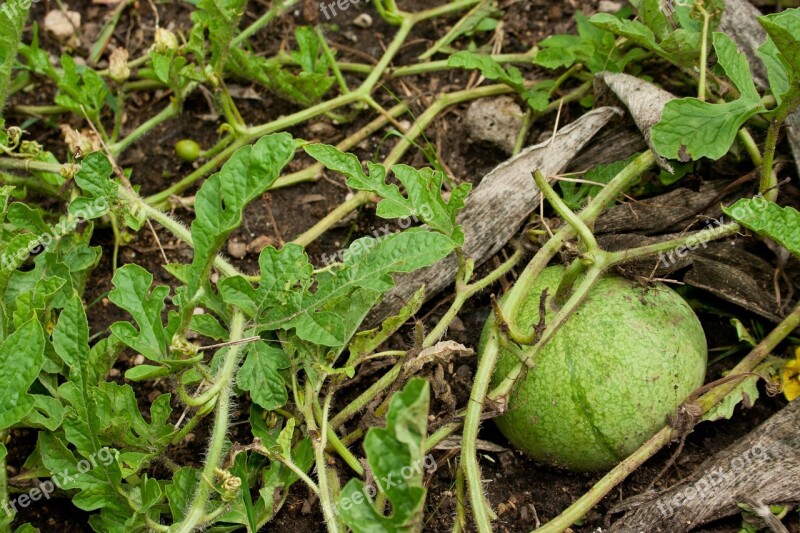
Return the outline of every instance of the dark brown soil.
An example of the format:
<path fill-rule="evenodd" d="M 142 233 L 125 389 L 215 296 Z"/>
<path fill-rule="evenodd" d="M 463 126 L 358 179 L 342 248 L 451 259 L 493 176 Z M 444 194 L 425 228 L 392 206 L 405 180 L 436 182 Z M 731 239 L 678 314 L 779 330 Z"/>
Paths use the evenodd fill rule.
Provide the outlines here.
<path fill-rule="evenodd" d="M 523 532 L 552 519 L 596 482 L 599 475 L 580 475 L 541 467 L 517 452 L 481 453 L 481 463 L 489 500 L 498 512 L 497 531 Z M 205 148 L 215 144 L 220 121 L 208 117 L 211 110 L 199 91 L 187 102 L 184 115 L 157 128 L 127 151 L 119 163 L 133 169 L 132 181 L 145 194 L 156 193 L 192 170 L 192 165 L 178 162 L 171 147 L 180 138 L 193 138 Z M 318 181 L 270 193 L 269 202 L 256 201 L 247 211 L 243 225 L 232 238 L 246 243 L 261 235 L 286 241 L 306 230 L 344 200 L 348 192 L 339 176 L 330 175 Z M 503 1 L 505 32 L 503 52 L 524 52 L 545 36 L 573 31 L 572 18 L 578 7 L 588 14 L 596 11 L 595 0 L 535 1 Z M 491 146 L 471 142 L 462 122 L 463 108 L 454 108 L 441 116 L 426 133 L 455 180 L 476 183 L 484 173 L 503 160 L 504 155 Z M 782 400 L 766 398 L 729 421 L 699 426 L 689 437 L 682 455 L 657 486 L 662 486 L 688 475 L 706 458 L 749 431 L 782 405 Z M 335 19 L 342 31 L 327 34 L 341 58 L 362 62 L 379 57 L 394 32 L 370 7 L 362 9 L 371 14 L 376 24 L 370 29 L 360 29 L 350 22 L 363 10 L 355 7 Z M 425 531 L 450 531 L 455 511 L 455 455 L 438 450 L 439 469 L 429 477 Z M 96 230 L 95 241 L 106 251 L 88 286 L 84 301 L 95 302 L 89 313 L 93 333 L 104 332 L 112 322 L 128 318 L 104 297 L 110 291 L 112 236 L 109 227 Z M 461 71 L 396 80 L 376 92 L 376 98 L 389 107 L 395 93 L 411 100 L 416 114 L 443 88 L 464 88 L 470 76 Z M 18 515 L 18 523 L 30 522 L 47 532 L 89 531 L 87 514 L 76 509 L 65 499 L 55 499 L 29 507 Z M 669 459 L 672 449 L 663 451 L 637 471 L 572 530 L 591 532 L 604 525 L 608 507 L 643 490 Z M 125 12 L 114 34 L 114 43 L 127 47 L 134 58 L 149 47 L 155 23 L 151 4 L 141 0 Z M 299 532 L 323 531 L 323 521 L 315 505 L 304 505 L 310 497 L 307 489 L 299 483 L 293 485 L 291 497 L 271 525 L 275 530 Z M 310 1 L 255 35 L 251 46 L 260 52 L 274 52 L 293 36 L 294 26 L 313 22 L 317 3 Z M 338 249 L 376 223 L 372 209 L 366 208 L 307 248 L 313 260 Z M 173 284 L 150 232 L 142 230 L 120 254 L 120 263 L 136 262 L 153 273 L 158 283 Z M 463 327 L 452 327 L 449 337 L 473 348 L 491 305 L 488 293 L 472 301 L 460 316 Z M 260 100 L 236 100 L 245 119 L 252 124 L 264 123 L 297 109 L 257 88 Z M 449 28 L 444 21 L 418 26 L 394 64 L 409 63 Z M 333 145 L 370 119 L 365 116 L 348 125 L 335 125 L 323 118 L 324 127 L 306 125 L 291 130 L 298 138 L 322 140 Z M 142 92 L 128 102 L 126 130 L 131 129 L 168 104 L 168 95 Z M 188 31 L 191 6 L 183 3 L 156 3 L 162 26 Z M 449 378 L 461 406 L 466 404 L 475 361 L 465 358 L 452 366 Z M 199 428 L 192 443 L 169 450 L 171 458 L 179 464 L 199 465 L 207 432 Z M 83 0 L 73 2 L 70 8 L 82 13 L 87 43 L 92 30 L 96 32 L 109 8 Z M 28 128 L 36 140 L 48 147 L 61 145 L 56 120 L 35 123 Z M 355 151 L 366 160 L 386 154 L 396 140 L 375 136 Z M 32 436 L 24 433 L 14 435 L 9 464 L 17 468 L 33 448 Z M 168 382 L 134 384 L 144 412 L 152 398 L 171 389 Z M 192 252 L 160 231 L 161 239 L 169 261 L 190 261 Z M 714 316 L 703 316 L 711 338 L 720 345 L 731 341 L 729 329 Z M 46 104 L 52 100 L 52 87 L 15 97 L 15 103 Z M 442 296 L 425 308 L 428 328 L 443 313 Z M 502 445 L 507 444 L 491 423 L 485 423 L 480 438 Z M 250 23 L 264 11 L 266 2 L 252 1 L 243 23 Z M 408 0 L 400 3 L 407 11 L 442 4 L 431 0 Z M 706 528 L 715 532 L 738 531 L 738 517 Z M 41 25 L 45 13 L 56 5 L 47 0 L 34 6 L 34 18 Z M 398 346 L 410 346 L 414 338 L 410 326 L 391 341 Z M 251 440 L 246 424 L 239 424 L 230 438 L 245 443 Z M 531 133 L 532 140 L 551 129 L 551 117 L 538 124 Z M 419 166 L 427 164 L 420 153 L 411 151 L 404 162 Z M 254 270 L 257 256 L 250 255 L 236 265 L 246 271 Z M 583 111 L 569 106 L 562 115 L 562 123 L 570 122 Z M 117 368 L 123 373 L 130 365 L 129 354 L 121 355 Z M 58 45 L 40 32 L 44 47 L 56 53 Z M 340 402 L 369 385 L 361 382 L 356 390 L 342 391 Z M 714 378 L 726 366 L 725 361 L 708 372 Z M 301 169 L 308 162 L 300 157 L 289 170 Z M 238 412 L 246 421 L 247 405 L 243 399 Z M 432 412 L 446 414 L 443 406 L 434 404 Z M 187 217 L 186 211 L 176 210 L 176 216 Z M 268 203 L 277 225 L 271 222 Z"/>

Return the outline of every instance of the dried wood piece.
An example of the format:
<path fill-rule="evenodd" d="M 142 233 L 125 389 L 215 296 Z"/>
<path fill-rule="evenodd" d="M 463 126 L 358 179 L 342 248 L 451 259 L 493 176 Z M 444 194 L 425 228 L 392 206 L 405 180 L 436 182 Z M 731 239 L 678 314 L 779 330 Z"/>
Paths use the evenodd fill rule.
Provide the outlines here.
<path fill-rule="evenodd" d="M 644 136 L 646 142 L 655 153 L 651 140 L 651 128 L 660 121 L 664 106 L 671 100 L 675 98 L 672 94 L 656 86 L 637 77 L 622 73 L 603 72 L 595 76 L 595 91 L 601 101 L 610 97 L 609 91 L 627 107 L 637 126 Z M 672 168 L 665 159 L 657 155 L 656 159 L 659 166 L 672 173 Z"/>
<path fill-rule="evenodd" d="M 696 216 L 701 213 L 710 218 L 718 218 L 721 214 L 719 202 L 714 203 L 714 199 L 723 191 L 727 184 L 721 181 L 703 182 L 698 192 L 685 188 L 680 188 L 652 198 L 618 205 L 606 211 L 597 221 L 594 228 L 596 234 L 635 232 L 649 235 L 673 231 L 683 231 L 694 221 Z"/>
<path fill-rule="evenodd" d="M 683 281 L 688 284 L 705 290 L 718 297 L 759 315 L 775 323 L 780 322 L 781 317 L 776 313 L 778 306 L 773 286 L 773 268 L 764 260 L 729 243 L 717 243 L 693 256 L 692 268 L 684 277 Z"/>
<path fill-rule="evenodd" d="M 570 161 L 610 119 L 622 113 L 618 108 L 602 107 L 584 115 L 579 119 L 560 130 L 553 139 L 527 148 L 517 156 L 503 163 L 486 175 L 469 196 L 465 209 L 459 214 L 458 222 L 464 226 L 465 240 L 464 253 L 474 259 L 476 265 L 480 265 L 503 247 L 517 232 L 522 222 L 538 206 L 540 193 L 532 178 L 532 171 L 538 168 L 546 177 L 560 173 Z M 457 270 L 457 259 L 452 255 L 429 268 L 396 277 L 396 287 L 388 293 L 371 317 L 371 323 L 379 322 L 400 308 L 422 285 L 426 285 L 426 298 L 430 298 L 454 281 Z"/>
<path fill-rule="evenodd" d="M 636 507 L 610 527 L 609 532 L 637 533 L 642 532 L 659 532 L 680 533 L 689 531 L 703 524 L 741 512 L 737 504 L 749 501 L 761 504 L 800 503 L 800 401 L 794 401 L 749 434 L 705 462 L 687 479 L 644 501 L 644 495 L 635 497 Z M 624 502 L 619 507 L 632 508 Z"/>

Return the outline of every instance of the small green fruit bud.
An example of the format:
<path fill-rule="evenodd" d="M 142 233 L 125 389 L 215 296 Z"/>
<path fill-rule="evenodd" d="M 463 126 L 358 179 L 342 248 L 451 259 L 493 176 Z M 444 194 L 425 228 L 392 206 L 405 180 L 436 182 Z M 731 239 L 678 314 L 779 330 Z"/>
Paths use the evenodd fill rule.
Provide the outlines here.
<path fill-rule="evenodd" d="M 175 144 L 175 152 L 182 161 L 191 163 L 195 161 L 199 158 L 201 149 L 198 143 L 190 139 L 184 139 Z"/>

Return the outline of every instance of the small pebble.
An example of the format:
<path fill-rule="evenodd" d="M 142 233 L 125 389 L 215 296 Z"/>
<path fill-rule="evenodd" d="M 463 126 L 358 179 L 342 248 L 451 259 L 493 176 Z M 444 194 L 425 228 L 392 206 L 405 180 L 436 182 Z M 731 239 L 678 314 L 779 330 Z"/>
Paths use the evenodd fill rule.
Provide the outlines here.
<path fill-rule="evenodd" d="M 450 324 L 449 329 L 453 331 L 463 332 L 466 328 L 463 322 L 460 318 L 456 317 L 454 317 Z"/>
<path fill-rule="evenodd" d="M 50 32 L 56 37 L 60 39 L 67 39 L 73 37 L 77 28 L 80 28 L 81 22 L 81 17 L 80 13 L 73 11 L 63 11 L 59 9 L 55 9 L 48 12 L 45 16 L 43 24 L 45 30 Z"/>
<path fill-rule="evenodd" d="M 353 20 L 353 24 L 358 27 L 366 29 L 370 28 L 373 24 L 373 20 L 371 16 L 366 13 L 362 13 L 357 17 Z"/>
<path fill-rule="evenodd" d="M 235 241 L 233 241 L 228 243 L 227 249 L 228 255 L 234 258 L 241 259 L 245 257 L 247 253 L 247 244 Z"/>
<path fill-rule="evenodd" d="M 602 13 L 614 13 L 623 8 L 622 3 L 610 0 L 601 0 L 598 5 L 598 11 Z"/>
<path fill-rule="evenodd" d="M 141 354 L 137 354 L 133 361 L 133 364 L 139 366 L 137 365 L 142 365 L 145 361 L 145 357 Z"/>

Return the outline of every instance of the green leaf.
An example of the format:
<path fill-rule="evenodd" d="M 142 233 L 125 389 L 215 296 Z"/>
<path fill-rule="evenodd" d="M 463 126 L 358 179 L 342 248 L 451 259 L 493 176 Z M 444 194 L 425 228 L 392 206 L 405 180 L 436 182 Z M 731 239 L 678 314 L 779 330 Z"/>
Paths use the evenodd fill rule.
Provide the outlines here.
<path fill-rule="evenodd" d="M 199 472 L 193 468 L 183 467 L 178 470 L 172 477 L 172 482 L 166 485 L 165 490 L 174 523 L 178 523 L 185 518 L 185 514 L 189 507 L 197 485 L 199 476 Z"/>
<path fill-rule="evenodd" d="M 714 421 L 722 419 L 730 419 L 733 415 L 736 406 L 740 404 L 749 409 L 760 396 L 757 385 L 760 378 L 757 376 L 769 376 L 778 375 L 784 363 L 782 359 L 772 356 L 768 356 L 764 361 L 756 367 L 753 372 L 758 375 L 751 375 L 739 380 L 733 389 L 725 397 L 721 402 L 709 410 L 702 418 L 703 421 Z"/>
<path fill-rule="evenodd" d="M 50 63 L 49 54 L 39 46 L 38 29 L 36 22 L 33 22 L 33 34 L 30 46 L 20 42 L 19 53 L 27 62 L 27 67 L 34 73 L 41 76 L 47 77 L 57 82 L 59 78 L 58 74 Z"/>
<path fill-rule="evenodd" d="M 560 47 L 552 45 L 554 42 L 550 36 L 539 44 L 544 45 L 546 40 L 551 47 L 542 48 L 537 54 L 534 63 L 539 66 L 550 69 L 556 69 L 560 67 L 570 67 L 576 60 L 575 56 L 570 52 L 569 48 L 564 46 Z"/>
<path fill-rule="evenodd" d="M 477 54 L 467 51 L 462 51 L 450 56 L 448 60 L 448 66 L 452 68 L 475 69 L 479 70 L 485 78 L 501 82 L 515 89 L 534 111 L 542 111 L 548 106 L 550 95 L 550 86 L 546 86 L 548 80 L 542 81 L 536 87 L 526 90 L 525 81 L 517 67 L 503 67 L 490 56 Z"/>
<path fill-rule="evenodd" d="M 106 155 L 101 152 L 92 152 L 85 157 L 81 163 L 81 168 L 75 176 L 75 180 L 82 191 L 89 194 L 90 198 L 107 197 L 116 197 L 117 186 L 109 179 L 113 172 L 113 168 Z"/>
<path fill-rule="evenodd" d="M 304 145 L 304 150 L 312 157 L 329 169 L 347 176 L 347 185 L 358 190 L 374 192 L 382 198 L 380 204 L 387 204 L 382 210 L 392 214 L 393 219 L 412 215 L 407 202 L 396 185 L 386 182 L 386 169 L 381 165 L 367 162 L 368 173 L 364 173 L 361 163 L 354 154 L 343 152 L 334 146 L 323 144 Z"/>
<path fill-rule="evenodd" d="M 672 1 L 672 5 L 674 9 L 673 17 L 678 23 L 680 27 L 698 34 L 702 32 L 704 23 L 702 14 L 694 7 L 694 2 Z M 709 28 L 711 32 L 716 29 L 725 10 L 725 0 L 704 0 L 705 9 L 711 15 L 709 23 Z"/>
<path fill-rule="evenodd" d="M 38 447 L 44 466 L 56 475 L 53 480 L 61 489 L 68 490 L 77 489 L 78 493 L 72 499 L 72 503 L 81 510 L 89 511 L 105 508 L 121 513 L 130 513 L 130 509 L 124 496 L 119 466 L 111 450 L 104 448 L 104 452 L 92 457 L 92 461 L 85 459 L 79 461 L 69 449 L 53 434 L 42 432 L 39 435 Z"/>
<path fill-rule="evenodd" d="M 758 48 L 757 53 L 766 66 L 768 79 L 771 91 L 779 105 L 782 101 L 784 95 L 789 91 L 790 85 L 790 75 L 773 40 L 768 36 L 767 40 Z"/>
<path fill-rule="evenodd" d="M 748 102 L 742 99 L 731 102 L 716 104 L 705 102 L 692 98 L 669 101 L 666 105 L 660 122 L 653 127 L 652 132 L 653 143 L 659 155 L 684 162 L 698 160 L 703 157 L 715 160 L 724 156 L 733 144 L 738 131 L 745 122 L 762 109 L 761 102 Z"/>
<path fill-rule="evenodd" d="M 265 192 L 279 176 L 283 168 L 294 155 L 295 143 L 287 132 L 263 137 L 252 146 L 247 146 L 237 150 L 225 164 L 219 173 L 214 174 L 206 181 L 197 194 L 195 204 L 196 217 L 191 226 L 191 231 L 194 244 L 194 256 L 189 272 L 188 294 L 193 297 L 201 285 L 207 278 L 215 257 L 230 233 L 241 224 L 243 211 L 250 202 Z"/>
<path fill-rule="evenodd" d="M 445 201 L 442 196 L 442 187 L 444 180 L 444 173 L 427 168 L 418 169 L 405 165 L 394 165 L 391 170 L 405 187 L 413 216 L 418 216 L 431 228 L 451 238 L 456 247 L 463 245 L 464 237 L 462 227 L 456 223 L 456 215 L 465 205 L 465 201 L 471 189 L 471 184 L 462 184 L 452 189 L 449 200 Z M 388 218 L 387 214 L 381 214 L 381 204 L 378 204 L 377 214 Z"/>
<path fill-rule="evenodd" d="M 16 2 L 9 1 L 5 3 L 0 14 L 0 118 L 1 118 L 11 79 L 11 73 L 17 58 L 17 51 L 22 35 L 23 28 L 27 19 L 30 3 Z"/>
<path fill-rule="evenodd" d="M 302 106 L 308 107 L 318 102 L 336 81 L 328 73 L 330 65 L 327 57 L 323 52 L 323 44 L 313 28 L 302 26 L 294 30 L 299 50 L 291 52 L 291 56 L 300 66 L 302 70 L 296 74 L 290 70 L 288 66 L 276 61 L 258 56 L 246 50 L 236 49 L 232 50 L 232 61 L 228 66 L 240 76 L 251 79 L 262 85 L 270 91 Z"/>
<path fill-rule="evenodd" d="M 543 40 L 539 43 L 540 51 L 533 63 L 548 68 L 556 68 L 560 66 L 570 66 L 576 63 L 583 63 L 593 73 L 604 71 L 621 72 L 629 62 L 640 57 L 642 53 L 641 49 L 634 48 L 624 53 L 621 49 L 617 47 L 615 35 L 611 32 L 594 25 L 583 13 L 577 12 L 575 16 L 578 35 L 554 35 Z"/>
<path fill-rule="evenodd" d="M 391 502 L 392 514 L 387 516 L 373 504 L 363 481 L 356 479 L 350 480 L 343 489 L 338 503 L 341 515 L 347 525 L 356 533 L 379 531 L 418 531 L 421 527 L 423 505 L 426 491 L 423 485 L 424 464 L 423 445 L 427 429 L 427 418 L 430 396 L 428 382 L 419 378 L 414 378 L 398 393 L 393 396 L 387 416 L 387 428 L 369 428 L 364 443 L 368 463 L 381 493 Z"/>
<path fill-rule="evenodd" d="M 661 40 L 665 39 L 670 32 L 671 27 L 661 5 L 660 0 L 631 0 L 631 4 L 635 7 L 642 22 L 653 32 L 657 39 Z"/>
<path fill-rule="evenodd" d="M 658 55 L 675 64 L 686 67 L 694 67 L 699 57 L 702 37 L 700 33 L 694 31 L 681 28 L 671 31 L 669 25 L 660 8 L 657 0 L 647 0 L 640 5 L 640 15 L 643 21 L 621 19 L 611 14 L 601 13 L 594 15 L 590 20 L 593 25 L 611 32 Z"/>
<path fill-rule="evenodd" d="M 111 325 L 111 332 L 123 343 L 149 359 L 155 361 L 160 361 L 168 357 L 168 339 L 162 321 L 161 314 L 164 307 L 164 302 L 170 291 L 168 286 L 157 286 L 150 290 L 154 277 L 146 270 L 138 265 L 130 264 L 118 269 L 111 281 L 115 288 L 108 295 L 110 301 L 119 307 L 129 312 L 139 327 L 138 331 L 130 322 L 117 322 Z"/>
<path fill-rule="evenodd" d="M 328 68 L 327 56 L 323 54 L 323 46 L 316 31 L 312 28 L 308 26 L 300 26 L 294 31 L 298 46 L 298 50 L 290 54 L 306 73 L 325 73 Z"/>
<path fill-rule="evenodd" d="M 45 223 L 42 217 L 42 213 L 40 209 L 31 207 L 26 204 L 19 202 L 15 202 L 8 206 L 7 215 L 8 221 L 21 229 L 25 229 L 35 233 L 49 233 L 50 229 L 49 225 Z"/>
<path fill-rule="evenodd" d="M 723 33 L 714 33 L 714 44 L 720 66 L 742 94 L 736 101 L 714 104 L 694 98 L 685 98 L 671 101 L 666 104 L 660 122 L 652 128 L 652 139 L 656 150 L 661 156 L 686 162 L 706 157 L 716 160 L 725 155 L 733 143 L 739 129 L 751 117 L 764 109 L 753 81 L 746 56 L 737 50 L 735 43 Z"/>
<path fill-rule="evenodd" d="M 713 41 L 719 65 L 741 94 L 741 99 L 750 102 L 760 101 L 760 97 L 754 83 L 746 55 L 738 50 L 736 43 L 729 37 L 725 34 L 720 32 L 713 33 Z"/>
<path fill-rule="evenodd" d="M 47 319 L 45 313 L 51 306 L 54 298 L 66 283 L 64 279 L 56 276 L 52 276 L 38 280 L 33 290 L 22 293 L 16 299 L 16 306 L 13 310 L 13 323 L 15 327 L 18 327 L 29 319 L 33 314 L 44 323 Z"/>
<path fill-rule="evenodd" d="M 70 55 L 62 54 L 61 59 L 63 74 L 57 81 L 59 91 L 54 100 L 56 104 L 66 107 L 72 112 L 80 116 L 85 114 L 93 120 L 97 120 L 106 98 L 113 99 L 109 89 L 102 77 L 93 70 L 84 66 L 79 67 Z"/>
<path fill-rule="evenodd" d="M 102 427 L 101 431 L 104 438 L 118 447 L 127 447 L 152 452 L 155 446 L 166 445 L 173 432 L 173 426 L 167 422 L 172 410 L 170 403 L 171 394 L 160 394 L 150 405 L 150 411 L 149 422 L 144 419 L 140 411 L 135 393 L 130 385 L 121 385 L 111 382 L 101 382 L 98 389 L 108 403 L 108 411 L 101 419 Z"/>
<path fill-rule="evenodd" d="M 58 429 L 63 422 L 66 412 L 64 407 L 60 401 L 52 397 L 37 394 L 33 396 L 35 402 L 34 409 L 22 420 L 26 426 L 46 429 L 50 431 L 54 431 Z"/>
<path fill-rule="evenodd" d="M 128 369 L 125 373 L 125 379 L 136 382 L 149 380 L 167 376 L 174 372 L 171 368 L 164 366 L 157 366 L 142 364 Z"/>
<path fill-rule="evenodd" d="M 476 69 L 487 79 L 504 83 L 518 90 L 524 89 L 524 79 L 518 69 L 509 69 L 508 71 L 490 56 L 477 54 L 467 51 L 462 51 L 452 55 L 448 59 L 448 67 L 453 68 L 459 68 L 471 70 Z"/>
<path fill-rule="evenodd" d="M 758 343 L 752 335 L 747 328 L 740 320 L 736 318 L 732 318 L 730 321 L 731 325 L 735 328 L 737 335 L 738 340 L 746 344 L 751 347 L 755 347 Z"/>
<path fill-rule="evenodd" d="M 35 398 L 29 394 L 28 390 L 41 371 L 44 361 L 44 352 L 45 342 L 44 333 L 39 322 L 36 318 L 31 318 L 5 339 L 0 346 L 0 381 L 3 385 L 0 391 L 0 429 L 5 429 L 22 420 L 35 406 Z"/>
<path fill-rule="evenodd" d="M 89 335 L 88 324 L 83 304 L 79 296 L 75 293 L 62 311 L 52 334 L 53 347 L 58 355 L 70 369 L 69 379 L 81 386 L 87 386 L 95 384 L 99 381 L 100 377 L 96 375 L 88 360 L 89 348 Z"/>
<path fill-rule="evenodd" d="M 221 341 L 229 336 L 228 332 L 213 315 L 205 313 L 197 315 L 193 315 L 190 322 L 190 329 L 200 334 L 218 341 Z"/>
<path fill-rule="evenodd" d="M 189 48 L 202 60 L 205 56 L 205 42 L 209 43 L 211 55 L 208 62 L 218 74 L 223 71 L 231 46 L 231 42 L 238 32 L 238 26 L 246 6 L 246 0 L 200 0 L 196 3 L 197 8 L 191 15 L 194 26 L 191 33 Z"/>
<path fill-rule="evenodd" d="M 257 327 L 268 330 L 295 328 L 297 336 L 304 340 L 327 346 L 343 346 L 347 341 L 344 323 L 338 315 L 318 310 L 334 301 L 348 298 L 356 288 L 368 289 L 382 294 L 395 286 L 390 273 L 409 272 L 428 266 L 445 257 L 452 251 L 453 245 L 449 238 L 439 233 L 430 232 L 419 228 L 413 228 L 397 234 L 386 236 L 379 240 L 367 237 L 355 241 L 345 254 L 344 262 L 340 268 L 321 273 L 317 278 L 317 289 L 313 294 L 303 289 L 286 296 L 292 299 L 281 306 L 268 311 Z M 268 271 L 261 271 L 262 280 L 274 276 Z M 308 287 L 307 281 L 303 284 Z"/>
<path fill-rule="evenodd" d="M 663 53 L 663 49 L 657 44 L 655 34 L 651 29 L 641 22 L 622 19 L 607 13 L 598 13 L 590 18 L 590 22 L 594 25 L 605 30 L 610 31 L 616 35 L 623 37 L 636 44 L 645 48 L 659 53 Z"/>
<path fill-rule="evenodd" d="M 677 64 L 692 68 L 697 64 L 699 59 L 702 40 L 702 34 L 679 28 L 672 32 L 660 43 L 666 55 L 664 57 Z"/>
<path fill-rule="evenodd" d="M 252 401 L 267 410 L 273 410 L 283 406 L 288 399 L 286 385 L 278 370 L 290 367 L 290 362 L 281 348 L 269 345 L 262 341 L 258 341 L 248 346 L 245 360 L 237 375 L 237 383 L 239 387 L 250 392 Z"/>
<path fill-rule="evenodd" d="M 774 42 L 787 66 L 794 72 L 795 77 L 800 77 L 800 8 L 788 9 L 781 12 L 759 17 L 759 21 L 765 29 Z"/>
<path fill-rule="evenodd" d="M 367 164 L 369 173 L 365 174 L 359 161 L 354 154 L 345 153 L 330 145 L 318 144 L 304 147 L 305 151 L 328 168 L 345 175 L 349 186 L 359 190 L 373 192 L 382 198 L 376 210 L 377 215 L 383 218 L 418 218 L 435 230 L 451 238 L 454 244 L 458 246 L 463 244 L 463 231 L 456 221 L 456 215 L 464 206 L 465 200 L 471 188 L 471 184 L 463 184 L 452 189 L 449 201 L 445 201 L 441 193 L 444 180 L 443 173 L 426 168 L 419 170 L 406 165 L 396 165 L 391 169 L 407 191 L 405 198 L 397 186 L 386 182 L 386 172 L 383 166 L 371 163 Z"/>
<path fill-rule="evenodd" d="M 220 292 L 225 302 L 240 308 L 251 317 L 256 316 L 273 307 L 297 307 L 301 304 L 304 291 L 310 287 L 313 269 L 302 246 L 292 243 L 288 243 L 279 251 L 270 246 L 264 248 L 259 257 L 259 266 L 261 274 L 258 289 L 254 289 L 244 278 L 237 276 L 224 279 L 219 285 Z"/>
<path fill-rule="evenodd" d="M 782 207 L 772 202 L 767 201 L 762 197 L 758 196 L 750 199 L 741 199 L 728 207 L 724 207 L 723 211 L 740 224 L 762 236 L 770 238 L 783 246 L 793 254 L 800 257 L 800 212 L 790 206 Z"/>
<path fill-rule="evenodd" d="M 103 414 L 108 411 L 97 393 L 96 384 L 104 377 L 99 375 L 90 358 L 88 324 L 81 298 L 75 293 L 62 311 L 53 333 L 53 345 L 56 352 L 69 369 L 69 380 L 59 387 L 59 394 L 70 404 L 64 423 L 65 434 L 68 441 L 73 444 L 82 456 L 89 457 L 101 451 L 100 434 Z"/>

